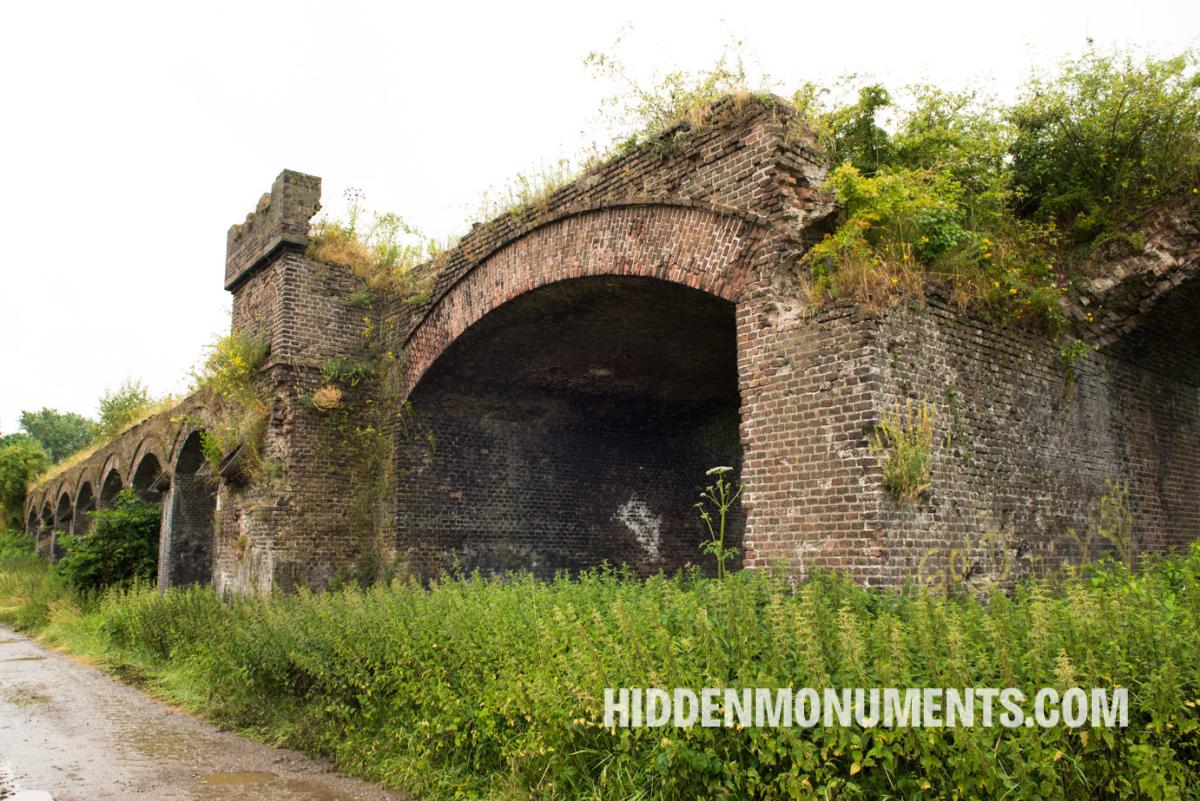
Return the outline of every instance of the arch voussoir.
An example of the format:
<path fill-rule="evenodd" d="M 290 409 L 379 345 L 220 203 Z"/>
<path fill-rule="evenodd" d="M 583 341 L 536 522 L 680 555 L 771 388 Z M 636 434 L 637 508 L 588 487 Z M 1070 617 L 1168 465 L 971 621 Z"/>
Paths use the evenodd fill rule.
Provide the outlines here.
<path fill-rule="evenodd" d="M 407 336 L 406 386 L 410 391 L 438 357 L 463 332 L 498 307 L 536 289 L 565 280 L 614 276 L 654 278 L 686 286 L 736 303 L 753 281 L 754 255 L 764 229 L 748 217 L 697 204 L 661 203 L 605 206 L 560 217 L 535 228 L 499 247 L 446 283 L 441 292 Z"/>

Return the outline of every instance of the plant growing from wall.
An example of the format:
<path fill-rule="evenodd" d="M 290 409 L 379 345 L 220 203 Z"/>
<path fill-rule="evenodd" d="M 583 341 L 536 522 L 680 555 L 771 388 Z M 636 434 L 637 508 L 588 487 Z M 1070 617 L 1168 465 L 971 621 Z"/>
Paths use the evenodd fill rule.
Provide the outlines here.
<path fill-rule="evenodd" d="M 348 189 L 344 194 L 347 204 L 347 215 L 343 221 L 324 217 L 315 222 L 310 229 L 308 255 L 316 260 L 348 266 L 364 284 L 363 301 L 378 293 L 413 300 L 423 298 L 435 271 L 421 268 L 428 261 L 435 260 L 443 249 L 395 213 L 368 213 L 365 207 L 365 193 L 358 189 Z"/>
<path fill-rule="evenodd" d="M 244 450 L 246 474 L 252 478 L 260 477 L 263 467 L 262 447 L 271 406 L 268 388 L 261 370 L 269 353 L 269 343 L 264 335 L 235 332 L 214 342 L 200 368 L 194 374 L 195 384 L 208 410 L 208 419 L 201 421 L 203 454 L 214 472 L 218 470 L 222 461 L 241 445 Z"/>
<path fill-rule="evenodd" d="M 1089 345 L 1077 338 L 1068 338 L 1060 344 L 1059 353 L 1065 372 L 1067 385 L 1071 386 L 1076 382 L 1077 376 L 1075 367 L 1077 363 L 1096 350 L 1095 346 Z"/>
<path fill-rule="evenodd" d="M 883 485 L 901 502 L 915 502 L 929 487 L 931 482 L 933 459 L 933 432 L 934 408 L 927 400 L 916 405 L 911 399 L 902 406 L 898 402 L 894 409 L 884 413 L 869 443 L 869 448 L 879 459 L 883 474 Z"/>
<path fill-rule="evenodd" d="M 743 487 L 739 482 L 736 486 L 725 478 L 725 474 L 732 472 L 733 468 L 725 465 L 708 469 L 706 476 L 716 478 L 700 494 L 701 501 L 696 504 L 699 516 L 709 535 L 709 539 L 701 543 L 701 551 L 715 557 L 717 568 L 717 578 L 724 579 L 726 572 L 726 564 L 736 556 L 737 548 L 726 545 L 727 525 L 731 509 L 742 493 Z"/>
<path fill-rule="evenodd" d="M 376 370 L 372 364 L 365 362 L 360 362 L 338 355 L 330 358 L 322 364 L 322 374 L 326 381 L 335 384 L 343 384 L 351 387 L 355 387 L 375 374 Z"/>
<path fill-rule="evenodd" d="M 874 308 L 904 296 L 921 296 L 930 281 L 948 286 L 955 300 L 996 318 L 1039 324 L 1061 345 L 1071 331 L 1059 303 L 1072 287 L 1071 277 L 1098 242 L 1117 237 L 1139 244 L 1136 229 L 1148 211 L 1184 194 L 1194 194 L 1200 177 L 1200 73 L 1195 51 L 1161 59 L 1092 50 L 1046 74 L 1033 74 L 1016 103 L 998 104 L 983 91 L 951 92 L 927 85 L 898 94 L 881 85 L 802 86 L 789 100 L 796 113 L 796 140 L 816 144 L 833 166 L 827 186 L 840 205 L 840 216 L 826 238 L 807 251 L 799 262 L 814 305 L 830 298 L 850 298 Z M 749 75 L 740 44 L 734 43 L 708 71 L 673 71 L 650 83 L 633 81 L 617 57 L 592 53 L 587 63 L 602 76 L 615 79 L 622 91 L 604 103 L 610 118 L 629 133 L 618 137 L 617 153 L 650 141 L 684 124 L 688 131 L 718 121 L 707 116 L 727 94 L 740 99 L 780 89 L 764 75 Z"/>

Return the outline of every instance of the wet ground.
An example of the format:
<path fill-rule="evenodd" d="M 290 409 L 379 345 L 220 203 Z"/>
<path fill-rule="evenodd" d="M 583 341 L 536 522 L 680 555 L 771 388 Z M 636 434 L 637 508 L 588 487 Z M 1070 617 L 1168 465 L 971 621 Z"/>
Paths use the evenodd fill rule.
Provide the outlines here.
<path fill-rule="evenodd" d="M 399 801 L 405 797 L 333 773 L 331 766 L 296 752 L 270 747 L 172 710 L 145 695 L 63 655 L 48 650 L 0 626 L 0 800 L 51 799 L 55 801 L 150 801 Z"/>

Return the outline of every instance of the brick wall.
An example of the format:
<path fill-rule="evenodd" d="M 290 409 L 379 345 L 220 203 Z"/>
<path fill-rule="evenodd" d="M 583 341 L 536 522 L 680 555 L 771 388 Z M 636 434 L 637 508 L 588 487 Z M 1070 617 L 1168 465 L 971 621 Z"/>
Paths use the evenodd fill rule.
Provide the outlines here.
<path fill-rule="evenodd" d="M 1075 365 L 1073 381 L 1045 335 L 984 321 L 934 296 L 871 313 L 845 302 L 812 309 L 794 264 L 807 246 L 831 225 L 832 203 L 819 191 L 826 169 L 778 103 L 727 100 L 697 129 L 684 125 L 591 171 L 538 206 L 477 226 L 438 263 L 428 300 L 361 307 L 350 270 L 306 257 L 308 221 L 319 207 L 320 179 L 285 170 L 247 220 L 229 231 L 225 283 L 234 294 L 233 329 L 264 332 L 272 347 L 265 372 L 273 400 L 264 453 L 279 469 L 255 487 L 222 481 L 215 499 L 193 492 L 196 509 L 179 506 L 192 472 L 178 468 L 183 445 L 209 412 L 194 398 L 141 424 L 81 463 L 48 478 L 31 491 L 25 513 L 46 552 L 56 520 L 76 519 L 88 496 L 103 502 L 151 455 L 173 479 L 170 528 L 212 543 L 213 583 L 231 592 L 326 585 L 339 576 L 369 573 L 392 558 L 425 576 L 452 564 L 489 570 L 529 568 L 544 575 L 625 559 L 643 573 L 699 560 L 694 504 L 706 468 L 723 462 L 737 467 L 748 488 L 730 536 L 746 566 L 760 568 L 784 559 L 797 574 L 816 564 L 845 571 L 864 583 L 889 585 L 953 565 L 977 578 L 1013 575 L 1079 555 L 1068 529 L 1087 530 L 1107 479 L 1129 484 L 1139 553 L 1179 547 L 1200 529 L 1200 376 L 1196 216 L 1182 211 L 1154 224 L 1142 253 L 1105 253 L 1072 312 L 1104 348 Z M 936 411 L 932 486 L 917 504 L 900 505 L 884 489 L 869 437 L 884 413 L 909 399 L 929 401 Z M 303 400 L 325 382 L 320 368 L 331 356 L 377 360 L 394 353 L 395 374 L 347 388 L 339 408 L 320 411 Z"/>

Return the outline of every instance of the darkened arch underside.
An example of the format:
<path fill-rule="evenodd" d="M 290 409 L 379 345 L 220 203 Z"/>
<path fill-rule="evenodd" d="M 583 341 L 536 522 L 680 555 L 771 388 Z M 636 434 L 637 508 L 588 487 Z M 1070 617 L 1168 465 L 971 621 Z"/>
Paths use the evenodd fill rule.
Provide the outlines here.
<path fill-rule="evenodd" d="M 399 470 L 396 516 L 400 553 L 425 574 L 455 566 L 488 571 L 527 569 L 544 576 L 610 563 L 626 563 L 639 572 L 670 571 L 693 562 L 710 568 L 712 560 L 698 551 L 703 532 L 694 507 L 710 466 L 740 464 L 738 375 L 734 303 L 700 291 L 658 279 L 622 276 L 571 279 L 530 291 L 490 312 L 446 349 L 410 395 L 417 423 L 398 438 Z M 739 544 L 743 523 L 733 520 L 731 544 Z"/>

